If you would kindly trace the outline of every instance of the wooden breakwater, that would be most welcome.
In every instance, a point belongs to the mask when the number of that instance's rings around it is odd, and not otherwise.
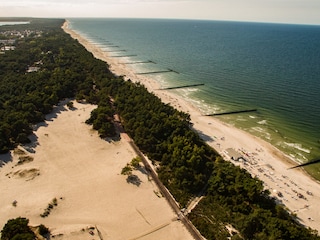
[[[308,162],[297,165],[293,167],[288,168],[288,169],[292,169],[306,166],[311,165],[318,163],[320,163],[320,159],[313,159],[315,160],[311,160]]]
[[[180,73],[171,69],[166,69],[168,70],[164,70],[154,71],[147,72],[135,73],[138,75],[142,75],[153,74],[164,73],[168,73],[173,72],[178,74]]]
[[[206,85],[202,83],[198,84],[193,84],[187,85],[177,86],[164,88],[158,89],[161,90],[170,90],[184,88],[194,87]]]
[[[245,110],[240,110],[230,111],[218,113],[214,113],[205,115],[206,116],[212,116],[227,115],[232,114],[245,113],[252,112],[256,112],[259,110],[255,109],[247,109]]]
[[[120,50],[114,50],[108,51],[110,50],[105,50],[105,52],[110,52],[108,53],[117,52],[126,52],[126,50],[122,50],[118,49]]]
[[[133,54],[131,55],[123,55],[115,56],[111,56],[109,57],[118,58],[125,57],[129,57],[138,56]]]
[[[157,64],[153,61],[149,60],[147,61],[140,61],[132,62],[122,63],[125,64],[137,64],[150,63]]]
[[[118,48],[120,47],[117,45],[110,44],[106,44],[108,47],[109,48],[113,47]]]

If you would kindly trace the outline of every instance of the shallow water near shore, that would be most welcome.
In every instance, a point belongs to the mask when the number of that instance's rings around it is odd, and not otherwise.
[[[319,93],[320,87],[320,26],[249,23],[183,20],[109,19],[70,19],[70,27],[99,46],[110,55],[116,57],[129,67],[134,68],[137,73],[168,71],[162,73],[145,75],[161,83],[161,87],[168,87],[204,83],[204,86],[171,90],[189,100],[205,114],[247,109],[259,109],[255,112],[218,116],[217,118],[262,138],[275,146],[300,163],[313,159],[320,158],[320,97]],[[308,172],[320,180],[320,163],[306,168]]]

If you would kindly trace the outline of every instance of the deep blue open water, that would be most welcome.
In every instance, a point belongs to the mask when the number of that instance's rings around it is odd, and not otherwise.
[[[180,73],[173,72],[149,75],[165,87],[189,84],[204,83],[204,86],[174,91],[195,104],[205,114],[227,111],[257,108],[258,112],[245,113],[234,115],[218,116],[221,120],[241,128],[270,142],[275,146],[292,157],[298,162],[303,162],[320,157],[320,26],[274,24],[212,21],[182,20],[127,19],[69,19],[71,28],[75,30],[114,56],[137,55],[120,58],[126,63],[151,60],[156,63],[134,64],[127,64],[138,72],[157,71],[172,69]],[[320,178],[320,164],[307,168],[309,172]]]

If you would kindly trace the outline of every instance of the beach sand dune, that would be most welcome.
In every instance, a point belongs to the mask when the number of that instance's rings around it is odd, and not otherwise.
[[[203,139],[226,159],[232,161],[231,157],[227,150],[232,149],[242,155],[245,161],[233,161],[237,165],[248,170],[252,175],[257,177],[264,182],[265,189],[269,189],[272,196],[276,198],[278,202],[284,205],[301,220],[301,223],[314,229],[320,231],[320,184],[308,175],[301,169],[288,169],[296,165],[291,158],[287,156],[270,144],[250,134],[220,121],[215,117],[203,116],[200,111],[190,103],[169,91],[158,90],[160,87],[158,83],[152,79],[142,75],[137,75],[134,70],[122,62],[119,62],[119,58],[113,58],[109,56],[107,52],[102,51],[99,47],[88,41],[80,35],[68,28],[68,22],[66,22],[63,29],[82,44],[89,51],[97,58],[107,62],[111,70],[117,75],[122,76],[126,79],[130,79],[135,82],[139,82],[145,85],[149,91],[155,93],[165,103],[167,103],[180,110],[190,114],[194,129]]]
[[[54,112],[47,117],[47,121],[36,128],[34,135],[36,141],[33,145],[35,153],[31,153],[20,147],[11,153],[12,161],[7,163],[0,168],[1,195],[0,218],[0,227],[3,227],[7,220],[21,216],[30,219],[30,224],[34,226],[43,224],[49,228],[56,239],[100,239],[99,235],[105,239],[133,239],[137,237],[143,239],[192,239],[182,224],[176,220],[176,216],[164,198],[159,196],[157,187],[142,171],[133,172],[141,181],[139,186],[127,182],[125,176],[121,175],[122,168],[136,156],[133,150],[126,139],[116,142],[109,142],[99,138],[98,134],[85,123],[95,106],[75,102],[73,111],[62,106],[58,106]],[[48,208],[49,204],[53,205],[47,217],[40,217]],[[33,160],[17,164],[22,157],[26,159]]]

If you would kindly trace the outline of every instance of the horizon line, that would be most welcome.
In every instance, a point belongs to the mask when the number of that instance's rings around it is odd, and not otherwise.
[[[129,19],[138,20],[175,20],[180,21],[178,20],[185,21],[203,21],[224,22],[228,22],[249,23],[269,24],[290,25],[294,25],[315,26],[320,26],[320,23],[305,23],[291,22],[271,21],[265,20],[267,21],[251,20],[244,20],[228,19],[224,19],[194,18],[176,18],[166,17],[162,18],[158,17],[154,18],[146,17],[105,17],[101,16],[101,17],[88,16],[82,17],[78,16],[74,17],[39,17],[23,16],[25,17],[17,16],[9,16],[5,17],[0,17],[0,22],[3,19],[62,19],[66,20],[71,19],[124,19],[131,20]]]

